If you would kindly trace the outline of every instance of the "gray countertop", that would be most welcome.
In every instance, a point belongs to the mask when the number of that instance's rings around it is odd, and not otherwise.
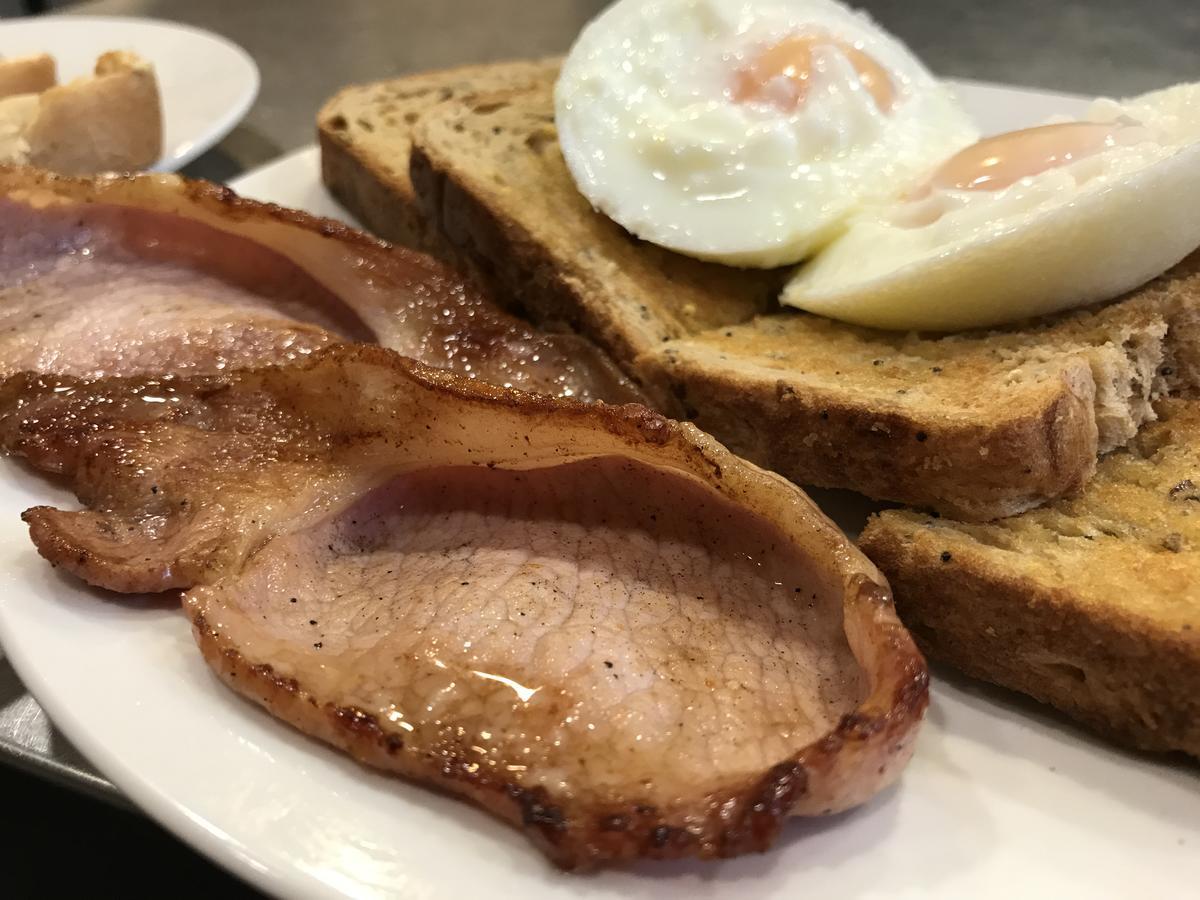
[[[604,0],[215,0],[98,0],[69,7],[71,13],[135,15],[178,20],[216,31],[246,47],[262,69],[262,88],[259,100],[242,125],[219,148],[189,167],[188,174],[222,180],[314,140],[314,114],[324,100],[345,84],[446,65],[564,52],[582,25],[607,4]],[[1093,94],[1131,94],[1200,76],[1200,3],[1195,0],[1092,0],[1085,2],[1034,0],[860,0],[859,4],[905,41],[939,74]]]
[[[563,52],[582,25],[606,4],[599,0],[200,0],[98,0],[67,7],[69,14],[130,15],[176,20],[215,31],[246,47],[262,70],[262,90],[256,106],[224,142],[188,167],[189,175],[223,181],[314,140],[314,113],[326,98],[345,84],[446,65]],[[859,4],[909,44],[939,74],[1095,94],[1128,95],[1179,81],[1200,79],[1200,2],[1193,0],[1050,2],[1043,0],[868,0]],[[14,761],[106,797],[116,794],[53,729],[7,665],[0,658],[0,741]]]

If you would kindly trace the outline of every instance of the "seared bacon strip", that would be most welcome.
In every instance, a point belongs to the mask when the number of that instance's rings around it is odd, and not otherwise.
[[[341,345],[294,365],[205,377],[11,380],[0,394],[0,441],[35,465],[72,477],[87,511],[32,510],[26,515],[41,553],[92,582],[125,591],[188,586],[185,605],[206,660],[232,687],[292,724],[372,765],[459,795],[522,829],[560,865],[578,868],[635,857],[727,856],[767,848],[788,816],[828,813],[860,803],[898,776],[927,700],[925,665],[894,613],[888,589],[876,571],[796,487],[729,454],[703,433],[638,407],[585,406],[472,384],[375,348]]]
[[[83,376],[183,372],[213,373],[241,367],[292,362],[336,341],[380,342],[418,361],[490,383],[558,396],[626,403],[643,397],[596,348],[578,336],[538,332],[498,309],[492,301],[440,264],[419,253],[386,245],[336,222],[242,199],[225,189],[172,176],[71,179],[25,168],[0,169],[0,375],[31,371]]]

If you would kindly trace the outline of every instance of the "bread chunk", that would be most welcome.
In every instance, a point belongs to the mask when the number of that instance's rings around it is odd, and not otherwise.
[[[51,88],[41,95],[37,114],[26,133],[29,149],[29,163],[61,174],[78,175],[109,171],[136,171],[151,166],[162,156],[163,134],[161,105],[156,77],[152,65],[133,54],[121,50],[103,54],[97,61],[93,77],[76,79],[66,84]]]
[[[0,60],[0,98],[30,94],[38,94],[54,86],[57,82],[57,68],[55,59],[47,53],[41,53]]]

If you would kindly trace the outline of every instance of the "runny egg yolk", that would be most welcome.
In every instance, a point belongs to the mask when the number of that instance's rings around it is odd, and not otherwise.
[[[821,46],[832,46],[843,54],[857,74],[861,85],[871,97],[879,110],[886,113],[892,110],[896,100],[894,84],[887,70],[862,49],[833,37],[819,33],[791,35],[761,52],[748,64],[737,71],[732,99],[740,103],[750,102],[773,105],[785,112],[794,112],[805,104],[814,67],[814,48]]]
[[[921,193],[925,194],[931,189],[970,191],[995,191],[1004,189],[1024,178],[1066,165],[1144,136],[1145,130],[1129,118],[1110,122],[1071,122],[1034,127],[1002,134],[984,139],[952,156],[936,170]]]

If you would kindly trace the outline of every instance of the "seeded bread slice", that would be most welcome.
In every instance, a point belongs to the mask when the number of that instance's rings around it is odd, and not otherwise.
[[[422,73],[382,82],[346,87],[321,108],[317,120],[323,180],[333,195],[369,229],[382,238],[445,256],[446,249],[417,208],[409,175],[412,130],[421,117],[440,103],[482,91],[506,90],[554,80],[560,60],[554,59],[506,62]]]
[[[535,321],[562,324],[589,335],[636,379],[635,360],[665,342],[731,323],[741,322],[773,306],[783,277],[781,272],[740,270],[691,259],[635,239],[608,218],[595,212],[576,188],[559,149],[554,126],[553,79],[525,89],[479,94],[442,104],[415,125],[410,175],[423,213],[461,254],[460,260],[491,279]]]
[[[1125,300],[1018,329],[933,338],[861,329],[800,313],[779,313],[663,345],[637,362],[639,374],[659,391],[673,394],[687,417],[741,455],[803,484],[852,488],[871,497],[922,506],[974,521],[1014,514],[1080,488],[1094,472],[1097,456],[1127,443],[1154,414],[1152,400],[1170,391],[1189,392],[1200,384],[1200,262],[1199,254]]]
[[[1127,744],[1150,750],[1180,750],[1200,758],[1200,491],[1200,402],[1171,400],[1159,404],[1160,420],[1144,429],[1128,447],[1101,460],[1097,474],[1079,497],[989,525],[968,525],[906,511],[887,511],[871,521],[861,538],[863,548],[892,583],[899,612],[925,652],[969,674],[1030,695]]]

